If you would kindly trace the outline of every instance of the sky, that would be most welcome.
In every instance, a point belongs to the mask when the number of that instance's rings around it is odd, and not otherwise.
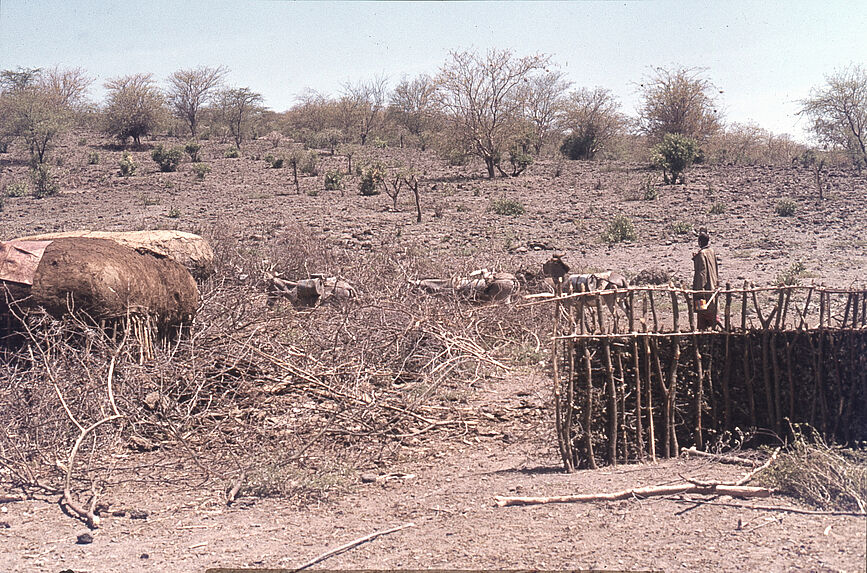
[[[640,102],[638,86],[657,67],[699,67],[720,91],[718,105],[728,123],[755,123],[766,129],[807,141],[807,120],[797,115],[799,102],[824,83],[826,76],[853,64],[867,64],[867,3],[856,1],[687,1],[453,2],[361,2],[250,0],[108,0],[0,0],[0,69],[64,67],[82,67],[95,79],[90,95],[96,101],[103,99],[105,80],[134,73],[152,73],[161,84],[175,70],[205,66],[229,68],[227,82],[234,87],[247,87],[263,95],[266,106],[279,112],[290,108],[305,88],[336,96],[344,85],[385,75],[394,86],[402,77],[436,73],[452,51],[510,49],[517,55],[546,54],[576,88],[602,86],[619,98],[626,113],[634,116]]]

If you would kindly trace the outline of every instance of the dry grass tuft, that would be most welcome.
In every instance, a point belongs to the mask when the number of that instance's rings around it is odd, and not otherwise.
[[[780,454],[776,462],[758,476],[756,481],[762,485],[774,488],[785,494],[791,495],[813,506],[826,510],[867,512],[867,451],[860,449],[849,449],[827,444],[815,430],[808,426],[796,426],[795,438],[786,451]]]

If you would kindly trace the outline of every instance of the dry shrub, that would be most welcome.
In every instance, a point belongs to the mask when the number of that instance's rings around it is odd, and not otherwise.
[[[867,512],[867,452],[862,449],[849,449],[827,444],[816,430],[808,426],[796,426],[795,438],[786,451],[780,454],[776,462],[758,476],[757,482],[798,498],[808,504],[826,510]]]

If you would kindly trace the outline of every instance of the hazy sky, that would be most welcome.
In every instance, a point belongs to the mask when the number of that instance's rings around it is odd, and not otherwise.
[[[723,91],[719,100],[727,122],[754,122],[777,133],[788,132],[801,139],[806,122],[795,115],[799,101],[824,82],[824,76],[853,63],[867,64],[867,3],[826,1],[696,2],[659,1],[603,2],[347,2],[110,0],[0,0],[0,70],[21,67],[83,67],[96,79],[91,95],[100,101],[105,79],[133,73],[150,72],[161,82],[175,70],[203,65],[229,67],[228,83],[262,93],[267,107],[283,112],[306,86],[334,96],[343,84],[386,74],[394,85],[404,74],[435,73],[452,50],[510,48],[517,54],[548,53],[576,86],[605,86],[622,100],[626,113],[634,114],[637,98],[636,85],[655,66],[705,67],[709,78]]]

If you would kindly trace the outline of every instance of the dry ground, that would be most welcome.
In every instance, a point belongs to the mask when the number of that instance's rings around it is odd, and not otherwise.
[[[671,571],[865,571],[867,523],[863,517],[822,516],[687,503],[683,498],[495,509],[494,495],[544,495],[607,491],[692,478],[729,480],[743,470],[693,459],[562,474],[553,436],[549,378],[544,367],[523,362],[511,374],[484,378],[463,390],[464,406],[483,422],[465,432],[433,433],[404,441],[386,467],[349,467],[340,488],[311,505],[278,499],[242,498],[235,506],[225,507],[222,484],[208,483],[198,488],[140,486],[131,480],[104,493],[112,508],[147,510],[148,518],[108,517],[90,545],[76,545],[76,536],[87,529],[59,511],[55,498],[7,504],[0,516],[0,571],[196,571],[211,567],[291,567],[364,534],[410,522],[417,526],[373,541],[318,565],[330,568],[546,568],[653,569]],[[390,164],[413,162],[424,175],[422,193],[423,223],[416,223],[409,193],[405,192],[395,213],[387,196],[359,197],[356,177],[348,177],[345,191],[323,191],[323,171],[345,166],[345,158],[323,158],[319,176],[302,178],[302,194],[295,194],[288,169],[268,169],[259,157],[278,152],[257,141],[246,146],[240,159],[223,159],[224,144],[207,142],[204,155],[213,172],[197,183],[185,163],[178,173],[159,173],[146,151],[134,153],[140,172],[127,180],[116,176],[120,151],[72,140],[57,152],[65,161],[57,169],[64,191],[51,199],[7,198],[0,216],[0,237],[85,228],[107,230],[178,227],[270,257],[263,267],[298,268],[280,257],[295,232],[316,238],[342,256],[329,259],[331,268],[309,270],[345,274],[344,257],[368,257],[384,249],[421,254],[421,264],[406,273],[465,271],[482,265],[503,270],[535,269],[556,250],[577,269],[619,269],[632,276],[645,269],[663,269],[680,281],[691,278],[692,227],[708,226],[722,261],[723,281],[767,284],[802,262],[802,279],[838,285],[862,284],[867,254],[867,225],[864,217],[867,180],[842,170],[825,173],[826,199],[819,202],[812,172],[803,168],[751,167],[696,167],[688,172],[688,186],[659,186],[657,200],[639,200],[652,173],[637,164],[539,161],[521,178],[486,180],[479,166],[449,167],[427,154],[414,157],[398,150],[368,151]],[[618,212],[632,217],[639,235],[635,242],[608,246],[598,237]],[[15,154],[0,157],[2,186],[25,178],[25,162]],[[414,477],[377,484],[360,483],[361,472],[373,471],[413,473]],[[527,211],[514,218],[490,212],[493,200],[518,199]],[[785,198],[796,203],[794,217],[780,217],[774,207]],[[255,282],[257,268],[238,268],[235,279]],[[799,505],[797,500],[775,497],[763,505]],[[97,165],[86,160],[95,149],[101,157]]]

